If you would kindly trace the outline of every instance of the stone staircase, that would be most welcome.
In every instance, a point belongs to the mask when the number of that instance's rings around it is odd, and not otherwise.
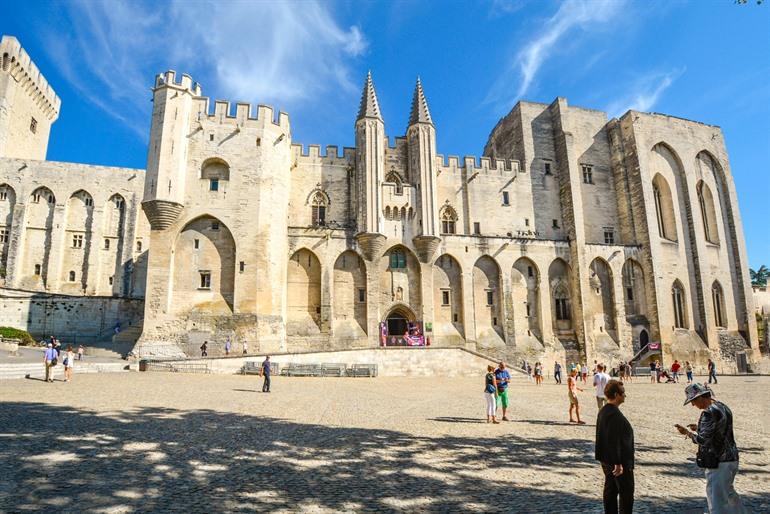
[[[25,363],[8,363],[0,364],[0,380],[15,379],[21,379],[29,375],[30,378],[44,379],[45,375],[45,370],[42,362]],[[94,363],[79,362],[75,364],[74,374],[93,373],[101,373],[124,372],[128,370],[128,363],[124,362]],[[59,380],[64,380],[64,367],[60,364],[54,367],[54,379]]]

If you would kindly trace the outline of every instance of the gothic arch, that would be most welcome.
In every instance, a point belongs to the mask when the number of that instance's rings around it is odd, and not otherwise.
[[[301,248],[293,253],[288,262],[287,279],[287,335],[306,336],[320,333],[321,325],[321,281],[322,273],[320,261],[314,252],[306,248]]]
[[[565,333],[569,333],[573,331],[573,310],[571,290],[571,272],[569,264],[561,258],[555,258],[549,266],[548,277],[550,290],[551,300],[553,330],[555,334]]]
[[[399,173],[392,169],[388,172],[384,182],[389,183],[393,183],[395,186],[395,194],[399,195],[403,194],[403,180]]]
[[[513,305],[514,324],[517,337],[532,336],[542,339],[542,330],[540,310],[540,293],[539,289],[540,273],[536,264],[530,259],[526,257],[520,257],[514,264],[512,270],[512,280],[511,284]]]
[[[419,316],[422,312],[421,271],[419,262],[413,251],[403,245],[397,244],[388,249],[379,260],[378,266],[381,297],[380,312],[388,310],[393,303],[401,302],[409,306]]]
[[[177,236],[174,244],[171,263],[172,290],[170,308],[176,314],[188,313],[200,310],[214,314],[229,314],[233,312],[236,245],[231,232],[227,226],[214,216],[204,214],[187,222]]]
[[[440,218],[441,228],[441,234],[456,234],[456,225],[458,220],[458,216],[455,210],[452,206],[448,205],[444,205],[441,209],[439,214]]]
[[[647,317],[648,313],[646,291],[646,286],[644,278],[644,272],[639,262],[632,258],[628,258],[624,264],[622,270],[623,292],[626,317],[641,316]]]
[[[591,288],[590,299],[591,311],[594,315],[594,330],[600,333],[605,332],[617,340],[616,325],[616,314],[614,294],[614,283],[612,270],[608,262],[600,257],[596,257],[590,264],[589,284]]]
[[[86,289],[88,282],[93,279],[89,275],[89,262],[93,254],[93,229],[94,201],[92,195],[86,191],[81,189],[73,193],[69,198],[66,205],[66,217],[64,245],[62,253],[62,268],[60,280],[63,292],[77,293]],[[75,270],[79,281],[72,280],[72,274],[67,270]]]
[[[485,348],[505,346],[505,338],[503,329],[502,292],[502,279],[500,267],[494,258],[488,255],[483,255],[475,263],[472,271],[474,308],[474,317],[476,324],[476,339],[478,344]]]
[[[668,181],[658,172],[654,177],[652,182],[653,188],[653,197],[658,229],[658,233],[660,237],[674,242],[678,241],[676,219],[672,194]]]
[[[717,222],[717,218],[713,196],[710,187],[701,179],[697,184],[696,188],[701,218],[704,234],[706,241],[715,244],[719,244],[719,238]]]
[[[49,188],[42,186],[33,191],[25,208],[25,234],[22,252],[22,288],[39,289],[45,287],[48,283],[49,262],[51,251],[54,213],[56,202],[55,196]]]
[[[101,251],[99,253],[102,263],[100,267],[100,276],[98,280],[98,287],[107,294],[126,294],[128,290],[127,282],[131,278],[128,274],[129,263],[122,263],[123,250],[126,243],[124,239],[124,231],[126,215],[126,205],[125,198],[116,192],[107,201],[103,209],[102,232],[104,240]]]
[[[219,157],[212,157],[207,159],[202,163],[200,171],[200,179],[209,180],[216,180],[229,181],[230,177],[230,166],[226,161]]]
[[[443,254],[434,261],[433,272],[434,336],[439,344],[461,344],[464,338],[463,301],[462,269],[458,260],[449,254]]]
[[[674,328],[689,328],[689,322],[688,317],[686,296],[684,287],[678,279],[673,282],[671,290],[672,300],[672,310],[674,318]]]
[[[714,316],[714,323],[717,328],[728,328],[728,320],[725,305],[724,291],[718,280],[715,280],[712,285],[711,291]]]
[[[13,220],[13,214],[16,203],[16,194],[14,189],[8,184],[2,184],[0,187],[0,266],[6,268],[7,259],[11,237],[11,232]]]
[[[365,337],[367,332],[367,309],[366,268],[363,260],[355,251],[347,250],[336,259],[334,266],[333,289],[333,330],[336,338],[348,339]]]

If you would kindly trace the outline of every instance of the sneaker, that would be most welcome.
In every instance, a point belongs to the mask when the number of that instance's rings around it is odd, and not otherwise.
[[[501,420],[506,421],[511,421],[505,416],[501,418],[503,419]]]
[[[493,420],[492,423],[495,424],[499,424],[499,421],[495,420]]]

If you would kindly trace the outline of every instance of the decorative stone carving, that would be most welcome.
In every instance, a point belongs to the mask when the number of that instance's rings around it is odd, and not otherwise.
[[[441,241],[441,238],[434,236],[415,236],[412,240],[417,252],[419,258],[422,263],[430,263]]]
[[[386,238],[383,234],[375,233],[365,233],[363,232],[356,235],[356,239],[361,250],[367,260],[372,261],[379,259],[383,252]]]
[[[178,218],[183,209],[183,205],[175,202],[160,200],[147,201],[142,203],[142,208],[146,214],[152,230],[164,230],[171,226]]]

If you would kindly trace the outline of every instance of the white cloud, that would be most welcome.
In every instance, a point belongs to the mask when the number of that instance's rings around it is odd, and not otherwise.
[[[686,68],[681,68],[665,72],[653,72],[639,78],[635,82],[631,87],[629,92],[611,103],[606,107],[606,111],[610,117],[618,117],[630,110],[635,110],[643,112],[650,111],[658,102],[661,96],[673,83],[677,79],[685,72]]]
[[[203,84],[203,93],[225,99],[274,104],[284,110],[310,100],[321,102],[324,95],[357,95],[358,86],[350,78],[350,62],[366,50],[366,39],[357,27],[343,28],[334,20],[327,5],[315,1],[299,2],[198,2],[144,3],[125,0],[106,2],[89,2],[82,0],[69,5],[68,11],[73,27],[70,34],[61,33],[50,40],[48,48],[66,78],[96,105],[129,125],[145,139],[148,131],[150,105],[148,92],[155,74],[170,69],[188,73]]]
[[[552,54],[558,43],[571,33],[611,21],[621,12],[624,6],[624,0],[567,0],[552,17],[547,20],[542,27],[531,30],[538,36],[530,42],[516,55],[507,71],[498,79],[487,96],[486,102],[503,102],[509,104],[522,97],[527,93],[535,81],[537,73]],[[515,94],[511,95],[511,84],[519,83]]]

